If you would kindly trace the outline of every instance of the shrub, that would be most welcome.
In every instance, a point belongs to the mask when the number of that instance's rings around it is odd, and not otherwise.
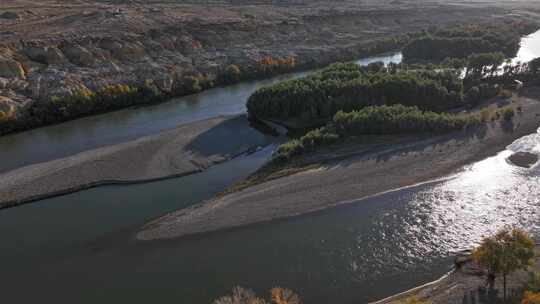
[[[504,89],[502,90],[500,90],[499,94],[498,92],[499,97],[501,97],[507,99],[511,98],[512,96],[512,92],[510,90]]]
[[[269,303],[278,304],[301,304],[301,300],[299,296],[291,290],[283,288],[277,287],[271,289],[270,294],[270,301],[257,297],[253,291],[240,287],[234,287],[231,295],[222,297],[218,299],[213,302],[215,304],[265,304]]]
[[[540,292],[540,272],[539,272],[534,271],[529,273],[530,276],[526,286],[527,291],[538,292],[536,293]]]
[[[416,297],[414,296],[412,296],[398,302],[400,304],[431,304],[431,302],[429,301],[420,300]]]
[[[511,121],[513,118],[515,114],[515,112],[513,108],[510,107],[503,110],[503,119],[506,121]]]
[[[296,66],[297,62],[295,57],[290,56],[285,58],[275,58],[271,56],[266,56],[257,62],[256,70],[258,74],[263,75],[269,75],[273,74],[277,72],[284,72],[293,70]]]
[[[540,304],[540,293],[528,291],[526,291],[523,298],[521,302],[521,304]]]
[[[480,124],[480,117],[473,115],[453,115],[444,113],[424,112],[415,107],[406,107],[401,105],[391,106],[367,107],[359,111],[354,111],[347,113],[339,112],[334,116],[333,123],[339,134],[347,134],[351,135],[366,134],[394,134],[416,132],[445,132],[462,129],[470,126],[474,126]]]
[[[288,159],[294,156],[302,154],[304,151],[304,147],[301,140],[295,139],[279,146],[276,152],[279,158]]]
[[[234,287],[232,291],[232,295],[222,297],[214,301],[214,304],[266,304],[267,302],[263,299],[257,297],[253,291],[239,287]]]
[[[492,115],[490,109],[486,108],[485,108],[481,110],[480,115],[480,120],[483,122],[487,122],[492,119],[491,118]]]
[[[292,140],[278,147],[275,160],[282,161],[303,154],[334,143],[341,139],[368,134],[395,134],[417,132],[448,132],[481,124],[481,118],[476,115],[455,115],[422,111],[415,107],[406,107],[402,105],[378,106],[367,107],[359,111],[354,111],[347,113],[340,111],[334,117],[325,127],[313,130],[307,133],[299,139]]]
[[[0,111],[0,122],[7,121],[9,117],[7,113],[3,111]]]
[[[241,72],[240,68],[236,65],[232,64],[229,64],[225,69],[222,75],[222,81],[227,84],[234,83],[239,81],[241,77]]]
[[[199,81],[199,78],[194,76],[186,76],[182,78],[182,79],[180,87],[179,87],[183,95],[184,94],[191,94],[199,92],[203,89]]]

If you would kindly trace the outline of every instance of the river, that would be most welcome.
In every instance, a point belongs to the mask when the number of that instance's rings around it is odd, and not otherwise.
[[[209,303],[238,284],[263,294],[270,288],[278,285],[295,289],[303,298],[305,303],[365,303],[437,278],[451,269],[453,253],[473,245],[486,235],[505,225],[522,226],[536,235],[540,234],[539,167],[524,169],[509,165],[505,159],[512,151],[540,151],[540,135],[533,134],[518,141],[497,155],[467,167],[460,173],[443,181],[429,183],[388,193],[352,204],[310,215],[180,240],[136,242],[133,232],[149,219],[206,199],[254,171],[267,160],[273,150],[271,146],[214,167],[199,174],[146,184],[101,187],[0,211],[0,288],[3,300],[15,303],[34,303],[44,301],[87,303]],[[235,114],[245,111],[245,99],[255,87],[280,79],[236,85],[237,89],[219,88],[159,105],[116,112],[13,135],[7,139],[16,143],[12,151],[1,150],[2,156],[17,160],[16,166],[75,153],[81,150],[152,133],[194,120],[180,109],[202,108],[199,119],[219,114]],[[219,103],[230,112],[220,112],[212,107],[212,100]],[[400,58],[399,53],[383,59]],[[95,128],[85,132],[85,125]]]
[[[289,79],[305,76],[310,71],[280,75],[269,79],[243,82],[238,84],[210,89],[200,93],[173,99],[167,102],[154,105],[130,108],[99,115],[91,116],[54,125],[0,137],[0,159],[9,159],[9,162],[0,162],[0,173],[22,166],[68,156],[82,151],[127,141],[143,136],[152,134],[184,124],[224,115],[232,115],[246,113],[246,100],[257,88]],[[401,63],[401,53],[370,57],[356,61],[364,65],[377,61]]]

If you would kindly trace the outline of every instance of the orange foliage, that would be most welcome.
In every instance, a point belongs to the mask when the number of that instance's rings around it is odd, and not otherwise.
[[[260,69],[265,72],[269,71],[273,71],[279,69],[291,69],[295,67],[296,65],[296,58],[291,56],[282,59],[278,58],[277,59],[270,56],[265,56],[267,57],[262,58],[258,63]]]
[[[524,297],[522,300],[521,304],[540,304],[540,293],[537,293],[528,291],[526,292],[525,293]]]
[[[300,304],[301,302],[299,296],[292,291],[291,290],[278,287],[271,289],[271,298],[273,303],[278,304]]]

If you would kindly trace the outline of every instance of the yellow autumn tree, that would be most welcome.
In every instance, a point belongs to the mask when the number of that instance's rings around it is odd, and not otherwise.
[[[525,292],[524,296],[521,302],[521,304],[540,304],[540,293],[537,293],[528,291],[526,292]]]
[[[431,304],[431,302],[426,300],[419,300],[417,297],[413,296],[412,296],[400,301],[399,300],[399,304]]]
[[[233,288],[231,295],[225,296],[218,299],[213,302],[213,304],[266,304],[270,303],[275,304],[301,304],[301,300],[299,296],[291,290],[284,288],[277,287],[270,290],[270,294],[271,298],[270,302],[269,302],[262,298],[257,297],[257,295],[251,290],[247,289],[238,286]]]
[[[473,255],[474,260],[480,265],[486,268],[488,272],[488,281],[492,287],[497,274],[503,276],[503,284],[504,300],[506,298],[507,275],[517,270],[524,269],[533,264],[535,255],[535,245],[528,233],[520,229],[503,229],[492,237],[485,238],[479,247],[474,250]]]

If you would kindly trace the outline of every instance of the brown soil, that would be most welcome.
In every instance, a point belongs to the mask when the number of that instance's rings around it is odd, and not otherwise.
[[[252,6],[253,1],[212,1],[201,4],[197,1],[169,0],[39,0],[3,0],[0,4],[0,15],[8,14],[0,18],[0,110],[11,116],[20,116],[27,105],[36,101],[46,102],[52,96],[64,96],[79,88],[99,89],[106,85],[119,83],[137,85],[152,82],[163,92],[173,94],[185,83],[185,77],[196,75],[212,81],[228,64],[235,64],[243,68],[255,66],[260,59],[269,56],[276,58],[295,57],[299,67],[305,67],[351,59],[377,52],[387,51],[396,45],[380,46],[381,40],[433,26],[443,26],[464,23],[500,22],[522,20],[538,23],[540,6],[538,1],[452,1],[428,0],[420,2],[413,0],[348,0],[327,2],[319,0],[289,1],[292,5],[273,5],[271,0],[256,1]]]

